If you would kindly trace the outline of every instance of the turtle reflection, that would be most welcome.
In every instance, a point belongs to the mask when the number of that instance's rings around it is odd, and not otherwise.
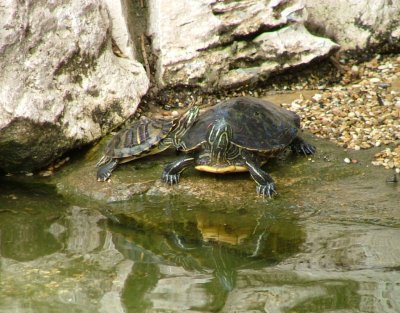
[[[168,278],[168,285],[173,285],[177,288],[183,288],[181,280],[185,277],[191,276],[190,283],[196,285],[190,288],[191,291],[201,289],[209,295],[208,302],[211,307],[216,308],[223,303],[227,295],[235,286],[237,273],[242,269],[255,269],[271,266],[298,252],[305,236],[304,232],[293,217],[283,218],[277,218],[264,213],[257,217],[249,216],[244,217],[239,214],[200,213],[192,214],[191,220],[170,219],[169,230],[165,226],[161,228],[139,224],[136,220],[130,223],[134,227],[126,227],[119,225],[110,225],[116,248],[126,257],[136,262],[133,271],[125,286],[125,301],[131,301],[128,294],[136,290],[135,294],[148,299],[140,301],[135,300],[136,305],[143,305],[150,298],[149,294],[156,292],[168,293],[174,291],[166,290],[167,283],[162,281]],[[161,297],[157,294],[156,300],[167,298],[165,294]]]

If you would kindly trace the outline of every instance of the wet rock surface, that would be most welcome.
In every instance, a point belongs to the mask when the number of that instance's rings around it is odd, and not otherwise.
[[[276,181],[278,195],[271,199],[257,196],[254,182],[248,173],[237,173],[225,175],[202,173],[190,168],[184,172],[178,185],[170,186],[160,181],[160,176],[164,166],[177,157],[173,151],[125,164],[121,164],[113,174],[110,182],[96,182],[95,159],[71,166],[65,173],[60,173],[60,177],[56,179],[59,192],[63,194],[97,201],[96,207],[102,207],[106,204],[117,204],[110,207],[112,211],[129,214],[130,201],[143,197],[151,199],[182,197],[191,199],[195,202],[202,201],[213,203],[222,210],[228,209],[234,211],[253,206],[257,208],[283,206],[302,209],[312,208],[312,212],[304,213],[317,214],[319,219],[331,221],[338,219],[350,221],[358,221],[397,224],[397,201],[400,186],[396,183],[390,183],[386,181],[394,172],[377,168],[370,164],[375,151],[350,151],[344,150],[325,140],[314,138],[310,135],[305,134],[305,138],[317,147],[317,154],[312,157],[295,156],[290,153],[286,153],[276,160],[272,160],[264,167]],[[343,160],[347,159],[358,161],[347,163]],[[379,202],[379,209],[375,208]]]

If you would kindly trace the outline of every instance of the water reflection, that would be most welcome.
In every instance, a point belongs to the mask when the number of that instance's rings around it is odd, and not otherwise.
[[[254,214],[226,214],[209,212],[198,203],[196,209],[186,211],[187,203],[174,203],[173,210],[169,205],[160,216],[153,215],[154,221],[142,211],[125,218],[116,218],[120,223],[109,224],[109,229],[113,234],[115,246],[125,257],[134,261],[133,270],[126,283],[123,298],[127,307],[152,311],[163,310],[181,312],[188,310],[218,310],[223,307],[230,292],[235,289],[238,271],[246,269],[259,269],[273,265],[299,251],[301,245],[305,237],[303,230],[292,216],[284,218],[269,214],[264,210]],[[137,297],[141,294],[142,298]]]
[[[276,212],[270,209],[238,210],[226,214],[213,210],[210,203],[192,203],[182,199],[138,199],[131,203],[132,213],[107,217],[94,210],[72,205],[56,195],[53,189],[44,185],[0,184],[0,312],[173,312],[324,312],[328,311],[359,312],[399,312],[400,264],[398,242],[400,230],[396,228],[358,224],[321,224],[301,221],[289,210],[283,208]]]

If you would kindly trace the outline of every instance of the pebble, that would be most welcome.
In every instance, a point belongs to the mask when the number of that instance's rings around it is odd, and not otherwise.
[[[350,158],[345,158],[344,161],[346,164],[350,164],[352,162]]]
[[[54,173],[55,172],[50,170],[46,170],[41,172],[40,171],[39,176],[46,177],[52,176]]]
[[[311,98],[317,102],[321,100],[322,99],[322,95],[317,93]]]
[[[351,75],[355,78],[359,77],[359,67],[357,65],[353,65],[351,68]]]

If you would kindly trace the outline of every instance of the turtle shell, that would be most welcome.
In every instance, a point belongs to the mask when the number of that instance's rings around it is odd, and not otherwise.
[[[104,153],[108,157],[121,159],[130,158],[127,161],[149,150],[159,144],[161,140],[168,136],[172,129],[174,124],[173,121],[163,120],[160,119],[154,120],[146,118],[142,118],[131,125],[131,127],[118,132],[108,143],[105,148]]]
[[[246,149],[263,152],[267,152],[273,150],[282,149],[289,145],[296,136],[300,125],[300,119],[298,115],[292,112],[278,106],[270,102],[251,97],[239,97],[221,102],[200,115],[198,120],[187,133],[183,136],[182,140],[185,152],[196,148],[201,144],[207,142],[207,132],[215,121],[224,118],[227,123],[232,127],[233,133],[232,142],[237,145]]]

